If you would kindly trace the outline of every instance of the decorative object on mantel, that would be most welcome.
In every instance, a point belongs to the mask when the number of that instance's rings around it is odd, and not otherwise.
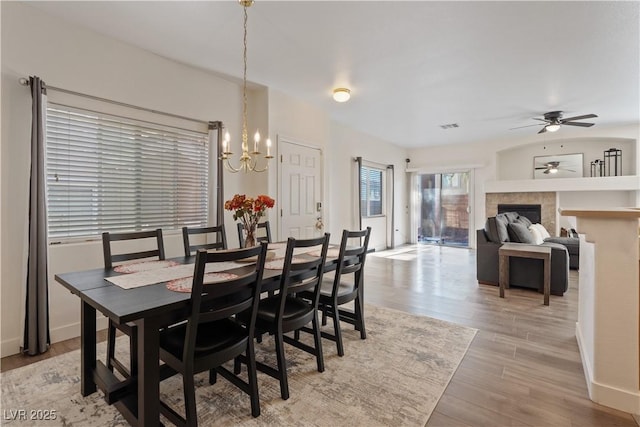
[[[576,154],[569,154],[545,156],[540,156],[534,157],[534,178],[537,179],[560,178],[581,177],[583,176],[583,153],[578,153]]]
[[[622,175],[622,150],[615,148],[611,148],[604,151],[604,164],[605,168],[606,176],[615,176]]]
[[[604,160],[597,159],[591,162],[590,161],[590,166],[591,170],[590,175],[592,177],[600,177],[605,176]]]
[[[244,20],[243,59],[244,63],[243,74],[243,108],[242,137],[240,163],[237,168],[232,166],[230,162],[230,158],[233,154],[230,150],[230,136],[229,131],[225,132],[224,139],[222,143],[222,156],[220,157],[226,169],[234,173],[241,171],[247,172],[263,172],[267,170],[269,160],[273,158],[271,154],[271,140],[267,138],[266,145],[265,166],[262,168],[258,168],[258,161],[257,157],[260,153],[259,146],[261,137],[259,131],[255,132],[253,151],[249,154],[247,127],[247,52],[247,8],[254,4],[254,0],[237,0],[244,9]]]
[[[265,216],[266,208],[273,208],[275,204],[275,200],[266,195],[260,195],[255,198],[248,198],[244,195],[237,194],[230,200],[226,201],[224,206],[226,210],[234,211],[233,220],[239,220],[243,223],[246,234],[245,247],[256,246],[256,239],[255,234],[258,223],[261,217]]]

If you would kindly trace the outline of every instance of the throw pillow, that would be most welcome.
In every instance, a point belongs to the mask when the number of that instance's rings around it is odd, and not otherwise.
[[[547,238],[551,237],[549,233],[542,224],[536,223],[538,224],[532,224],[532,226],[536,227],[539,231],[543,239],[543,240]]]
[[[519,216],[516,222],[523,224],[527,227],[528,227],[533,224],[532,223],[527,217],[523,216]]]
[[[516,223],[509,223],[507,227],[510,238],[511,241],[515,242],[531,244],[535,244],[535,240],[532,234],[529,230],[524,224]]]
[[[544,241],[540,232],[539,229],[532,224],[532,225],[528,227],[529,230],[533,236],[535,244],[539,245],[543,243]]]

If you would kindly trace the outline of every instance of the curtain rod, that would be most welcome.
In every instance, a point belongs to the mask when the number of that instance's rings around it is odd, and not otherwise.
[[[205,120],[201,120],[183,116],[134,105],[122,102],[112,100],[95,96],[66,89],[56,87],[48,85],[43,82],[44,89],[60,92],[108,103],[130,108],[162,115],[183,120],[209,125],[211,122]],[[29,79],[21,77],[18,82],[24,86],[29,86]]]

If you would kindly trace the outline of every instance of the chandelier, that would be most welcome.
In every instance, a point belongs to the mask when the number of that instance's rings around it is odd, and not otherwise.
[[[243,72],[243,111],[241,155],[239,159],[240,163],[237,168],[231,165],[230,159],[233,154],[230,150],[230,135],[228,131],[224,135],[221,159],[226,169],[234,173],[242,171],[246,173],[251,172],[263,172],[267,170],[268,166],[268,161],[274,157],[271,154],[271,139],[266,139],[266,154],[264,157],[266,161],[263,168],[258,168],[258,156],[261,154],[260,149],[260,135],[258,130],[254,136],[253,151],[249,152],[247,125],[247,25],[247,8],[254,4],[254,0],[237,0],[244,9],[244,34],[243,45],[244,49],[243,54],[244,67]]]

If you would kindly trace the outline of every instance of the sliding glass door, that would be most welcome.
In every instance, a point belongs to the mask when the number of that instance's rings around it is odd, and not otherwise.
[[[454,172],[452,173],[424,174],[417,174],[418,204],[418,227],[417,234],[419,243],[459,246],[469,246],[469,172]]]

